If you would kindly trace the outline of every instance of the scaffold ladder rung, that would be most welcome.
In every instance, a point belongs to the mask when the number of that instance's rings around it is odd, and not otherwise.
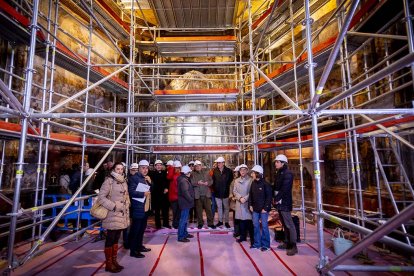
[[[400,157],[398,145],[398,141],[390,137],[376,137],[374,136],[370,138],[371,145],[374,153],[376,169],[380,172],[383,182],[382,182],[386,189],[392,205],[396,214],[399,214],[405,207],[414,202],[414,191]],[[406,228],[406,224],[402,224],[401,227],[403,232],[407,234]],[[409,245],[413,244],[408,236],[406,236],[406,240]],[[378,193],[382,190],[379,188]],[[377,178],[379,178],[379,174],[377,174]],[[376,180],[379,184],[379,179]]]

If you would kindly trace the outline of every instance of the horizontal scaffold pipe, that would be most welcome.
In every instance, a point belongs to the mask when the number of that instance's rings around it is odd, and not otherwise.
[[[367,265],[339,265],[334,268],[331,270],[338,271],[374,271],[378,272],[382,271],[401,272],[409,272],[414,271],[414,266],[387,266]]]
[[[112,113],[39,113],[31,114],[30,118],[52,118],[56,119],[67,118],[125,118],[130,117],[130,118],[172,117],[189,117],[196,116],[201,117],[205,116],[208,117],[225,117],[248,116],[258,115],[261,116],[278,116],[287,115],[291,116],[296,115],[307,115],[307,111],[303,110],[258,110],[256,111],[210,111],[178,112],[144,112],[130,113],[126,112]],[[414,114],[414,109],[351,109],[353,110],[345,109],[336,109],[334,110],[323,110],[318,113],[322,115],[333,115],[356,114]]]
[[[251,63],[247,62],[239,62],[235,61],[237,62],[188,62],[182,63],[178,62],[172,63],[153,63],[149,64],[149,63],[140,64],[136,63],[134,63],[130,65],[134,67],[145,68],[165,68],[186,67],[191,67],[208,66],[217,67],[226,66],[243,65],[247,65]],[[94,67],[104,67],[102,66],[111,67],[118,67],[128,65],[129,67],[129,64],[95,64],[91,66]]]
[[[395,115],[401,114],[399,115],[406,114],[414,114],[414,108],[405,109],[401,108],[401,109],[397,108],[395,109],[337,109],[323,110],[319,112],[318,113],[322,115],[346,115],[357,114],[355,115],[361,114],[373,114],[378,115],[397,114]]]
[[[396,35],[382,34],[372,33],[354,32],[349,31],[347,34],[350,35],[366,37],[380,38],[389,39],[403,40],[407,40],[407,36]]]
[[[187,117],[196,116],[203,117],[201,116],[216,117],[229,117],[242,116],[265,115],[271,116],[288,115],[304,115],[306,111],[294,110],[260,110],[256,111],[210,111],[178,112],[142,112],[130,113],[126,112],[112,113],[40,113],[32,114],[32,118],[99,118],[116,118],[139,117]]]
[[[218,143],[187,143],[183,144],[175,143],[141,143],[143,144],[138,143],[128,144],[131,146],[170,146],[172,147],[177,146],[175,147],[179,146],[183,147],[184,146],[188,147],[197,146],[220,146],[245,145],[249,145],[253,144],[251,142],[247,143],[239,142],[220,142]]]

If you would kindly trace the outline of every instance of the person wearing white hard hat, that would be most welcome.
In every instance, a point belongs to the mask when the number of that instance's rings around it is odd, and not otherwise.
[[[160,160],[156,160],[154,163],[155,170],[149,172],[150,177],[153,183],[152,188],[151,202],[155,217],[155,225],[157,229],[161,229],[161,227],[172,228],[169,224],[169,207],[168,194],[169,182],[167,178],[167,174],[165,170],[163,170],[163,162]],[[162,225],[161,224],[161,214],[162,216]]]
[[[213,177],[213,185],[215,193],[215,197],[219,216],[219,221],[216,225],[216,227],[222,226],[224,221],[226,228],[230,228],[229,221],[229,200],[230,186],[233,179],[233,175],[232,170],[225,166],[225,161],[223,157],[218,157],[215,161],[217,164],[217,168],[214,169],[212,179]]]
[[[189,238],[193,238],[194,236],[188,233],[187,228],[188,218],[190,209],[194,206],[194,190],[190,180],[192,170],[188,165],[181,167],[181,173],[177,180],[178,184],[178,203],[180,210],[180,217],[178,231],[178,242],[190,242]]]
[[[130,249],[129,242],[129,237],[130,227],[129,227],[125,229],[122,234],[123,236],[123,247],[126,249]],[[130,177],[134,175],[138,172],[138,167],[139,169],[138,163],[132,163],[130,166],[128,175],[127,176],[128,179],[130,179]]]
[[[149,164],[148,160],[141,160],[138,164],[138,171],[128,177],[128,189],[131,199],[131,210],[132,222],[129,235],[130,257],[143,258],[146,256],[141,252],[148,252],[152,249],[146,248],[143,244],[143,238],[147,223],[148,213],[150,205],[151,191],[150,193],[151,178],[148,176]]]
[[[254,235],[252,219],[252,215],[249,209],[249,202],[248,204],[250,190],[253,179],[248,175],[248,169],[247,165],[243,164],[239,166],[239,171],[240,177],[234,180],[235,184],[233,189],[233,193],[236,200],[235,209],[235,218],[239,221],[239,226],[240,238],[236,241],[240,243],[247,240],[247,233],[249,233],[251,247],[254,243]]]
[[[233,171],[233,180],[230,185],[229,198],[229,208],[233,215],[233,222],[234,228],[233,237],[237,237],[240,236],[239,225],[239,221],[235,216],[236,198],[233,192],[235,183],[235,179],[236,179],[240,176],[239,171],[239,167],[241,166],[236,166]]]
[[[297,238],[297,234],[295,225],[292,219],[291,211],[293,206],[292,199],[293,173],[287,168],[288,161],[287,157],[282,154],[278,154],[275,159],[275,167],[277,171],[276,173],[274,185],[274,201],[276,204],[276,208],[278,211],[280,219],[282,223],[285,234],[285,242],[280,243],[278,247],[280,249],[286,249],[287,255],[292,256],[298,253],[298,250],[296,244]]]
[[[178,204],[178,185],[177,180],[178,178],[181,174],[181,169],[182,165],[180,161],[176,160],[173,163],[173,165],[168,167],[167,172],[167,178],[169,182],[168,196],[171,207],[173,214],[173,220],[172,224],[173,228],[178,229],[180,216],[180,210]]]
[[[197,215],[198,230],[202,228],[204,224],[203,217],[203,210],[204,208],[207,218],[207,223],[208,227],[215,229],[214,223],[214,219],[213,214],[211,208],[211,192],[210,188],[213,184],[212,179],[207,169],[203,169],[201,161],[197,160],[196,159],[194,169],[191,175],[191,182],[193,186],[195,194],[195,203]]]
[[[269,213],[271,209],[272,197],[272,189],[271,185],[264,180],[263,173],[264,173],[263,168],[259,165],[255,165],[251,170],[251,176],[253,180],[250,190],[249,197],[249,208],[252,213],[253,224],[254,230],[254,242],[251,248],[261,249],[261,251],[270,251],[270,235],[268,225],[268,219]]]

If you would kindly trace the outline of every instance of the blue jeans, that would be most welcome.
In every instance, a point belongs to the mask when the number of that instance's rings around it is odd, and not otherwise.
[[[188,234],[187,229],[187,223],[190,209],[182,209],[181,212],[180,221],[179,219],[178,236],[178,240],[181,240],[187,237]]]
[[[211,208],[213,217],[213,221],[214,221],[215,213],[217,207],[216,205],[215,196],[213,192],[211,194],[211,200],[212,204]]]
[[[270,237],[268,225],[268,212],[263,213],[253,212],[253,216],[254,236],[254,242],[253,246],[257,248],[265,247],[266,248],[270,248]],[[259,220],[261,220],[262,228],[262,232],[260,228],[260,223]]]

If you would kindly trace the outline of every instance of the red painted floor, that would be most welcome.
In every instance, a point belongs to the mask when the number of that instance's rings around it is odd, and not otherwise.
[[[146,246],[152,249],[143,259],[137,259],[129,256],[129,251],[121,247],[119,251],[119,263],[126,267],[119,275],[232,275],[236,276],[245,275],[318,275],[315,266],[318,262],[316,227],[308,224],[306,240],[298,244],[299,254],[294,256],[287,256],[285,251],[277,249],[277,242],[271,242],[272,251],[264,252],[249,248],[249,242],[238,244],[232,236],[232,232],[222,229],[212,231],[208,230],[188,229],[196,236],[188,243],[178,243],[175,230],[164,229],[157,231],[151,228],[147,229],[144,240]],[[67,243],[53,249],[42,255],[36,257],[14,271],[11,275],[109,275],[104,269],[104,256],[103,251],[104,241],[93,242],[95,235],[88,235],[77,241]],[[377,249],[373,248],[367,252],[370,260],[379,265],[401,265],[401,258],[394,254],[381,254]],[[377,275],[377,273],[335,272],[335,275]],[[22,255],[31,245],[26,243],[16,249],[17,255]],[[332,249],[326,248],[326,255],[331,259],[335,257]],[[326,247],[331,245],[331,236],[325,232]],[[345,264],[363,264],[355,259],[349,259]],[[386,273],[390,275],[398,275],[394,273]]]

